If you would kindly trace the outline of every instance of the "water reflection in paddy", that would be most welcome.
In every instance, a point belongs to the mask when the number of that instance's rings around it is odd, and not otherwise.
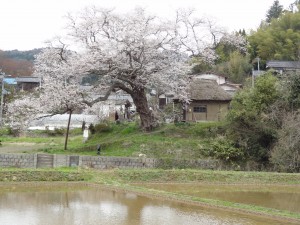
[[[217,185],[199,184],[143,184],[139,186],[144,186],[150,188],[167,191],[190,195],[205,198],[221,200],[254,205],[277,209],[281,210],[285,210],[293,212],[300,213],[300,185],[259,185],[261,186],[253,185],[225,185],[221,184]]]
[[[104,190],[97,188],[86,188],[44,187],[45,188],[14,187],[0,188],[0,224],[3,225],[51,225],[80,225],[78,224],[91,225],[97,224],[114,225],[158,225],[156,224],[165,225],[187,225],[202,224],[206,225],[224,224],[228,225],[241,224],[253,224],[257,225],[268,224],[289,224],[263,218],[218,210],[214,210],[171,201],[154,199],[137,195],[132,193],[127,193]]]

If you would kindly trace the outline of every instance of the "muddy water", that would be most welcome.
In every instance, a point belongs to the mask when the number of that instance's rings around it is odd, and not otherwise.
[[[0,225],[7,225],[77,225],[81,224],[86,225],[102,224],[109,225],[190,225],[198,224],[209,225],[238,225],[245,224],[249,225],[278,224],[289,224],[286,222],[280,222],[253,216],[227,212],[219,210],[215,210],[164,200],[153,199],[141,196],[131,193],[127,193],[103,190],[98,188],[50,187],[35,188],[31,187],[0,187]]]
[[[146,184],[141,186],[146,186],[150,188],[162,190],[195,196],[205,198],[221,200],[239,203],[248,204],[289,211],[293,212],[300,213],[300,185],[259,185],[261,186],[253,185],[214,185],[192,184]]]

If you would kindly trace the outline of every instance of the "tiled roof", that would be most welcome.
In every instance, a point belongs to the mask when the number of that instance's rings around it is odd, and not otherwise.
[[[300,61],[267,61],[267,68],[274,68],[291,69],[300,69]]]

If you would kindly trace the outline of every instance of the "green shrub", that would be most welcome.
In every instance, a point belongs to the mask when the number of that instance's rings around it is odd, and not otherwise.
[[[235,147],[233,143],[233,142],[230,141],[225,139],[219,139],[212,142],[211,148],[209,148],[207,153],[209,157],[210,156],[220,160],[229,162],[232,161],[239,161],[244,159],[244,154],[243,150]]]
[[[95,127],[92,122],[89,126],[89,128],[88,128],[91,133],[91,134],[95,134],[96,130],[95,131]]]
[[[11,134],[11,129],[6,127],[1,129],[0,130],[0,136],[9,135]]]
[[[95,127],[94,125],[95,133],[108,132],[109,132],[113,129],[108,125],[110,124],[103,123],[99,123],[101,124],[96,124]]]
[[[50,136],[63,136],[65,134],[66,130],[65,128],[56,128],[53,130],[46,130],[46,134]]]
[[[76,136],[77,135],[82,135],[82,133],[83,133],[81,128],[76,128],[74,129],[70,129],[70,135]]]

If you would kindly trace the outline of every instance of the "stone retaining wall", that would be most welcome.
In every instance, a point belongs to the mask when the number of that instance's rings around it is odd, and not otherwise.
[[[122,168],[155,168],[156,164],[156,160],[154,159],[140,158],[120,157],[101,157],[85,156],[81,156],[80,159],[80,163],[81,162],[80,166],[87,167],[89,167],[99,169]]]
[[[9,167],[26,168],[36,168],[36,154],[0,154],[0,167]]]
[[[83,156],[61,155],[54,155],[53,159],[53,163],[52,167],[65,167],[78,166],[99,169],[126,168],[188,168],[211,169],[217,169],[218,165],[217,161],[213,160],[169,160],[155,159],[140,157],[142,158],[124,157],[114,157],[92,156]],[[37,168],[38,160],[37,154],[0,154],[0,167],[6,167],[29,168]]]

